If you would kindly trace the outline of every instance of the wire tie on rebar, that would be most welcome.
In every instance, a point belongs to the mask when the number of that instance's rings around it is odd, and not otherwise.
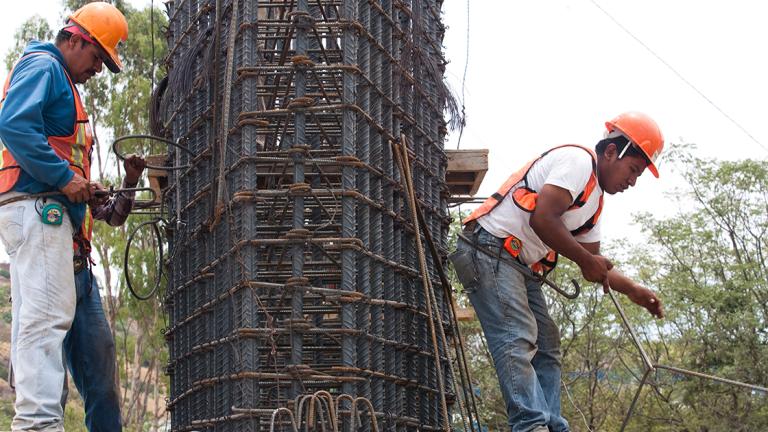
[[[249,125],[259,127],[268,127],[270,124],[270,122],[266,120],[257,119],[251,118],[243,118],[245,119],[240,119],[238,122],[238,127],[243,127],[241,126]]]
[[[309,279],[305,277],[298,276],[294,276],[287,279],[284,284],[285,288],[291,288],[307,286],[309,285]]]
[[[313,372],[309,366],[305,364],[290,364],[285,366],[285,369],[287,373],[297,379],[301,379],[301,378],[306,376],[310,376]]]
[[[233,198],[236,201],[253,199],[255,196],[254,192],[250,191],[241,191],[234,193]]]
[[[302,182],[298,183],[291,184],[288,188],[289,196],[305,196],[311,194],[311,185],[307,183]]]
[[[251,191],[241,191],[233,194],[233,202],[237,203],[244,202],[264,202],[267,200],[263,198],[258,196],[257,196],[255,192]]]
[[[312,68],[316,65],[308,56],[304,55],[296,55],[291,57],[291,61],[295,68],[298,69],[304,70]]]
[[[296,10],[286,14],[286,18],[290,19],[295,27],[300,28],[306,29],[310,28],[314,26],[315,20],[309,12]]]
[[[304,145],[300,144],[301,145],[294,145],[284,151],[289,154],[296,153],[300,153],[306,155],[308,155],[311,148],[309,145],[303,144]]]
[[[345,294],[338,297],[338,302],[349,303],[357,303],[361,302],[365,300],[366,296],[361,293],[351,291]]]
[[[303,96],[304,97],[297,97],[290,101],[287,106],[287,109],[291,110],[296,109],[307,108],[313,106],[315,103],[315,98]]]
[[[332,158],[334,160],[341,164],[357,167],[365,167],[365,163],[355,156],[337,156]]]
[[[293,228],[285,233],[285,238],[293,240],[302,239],[308,239],[312,237],[312,233],[309,229],[301,228]]]

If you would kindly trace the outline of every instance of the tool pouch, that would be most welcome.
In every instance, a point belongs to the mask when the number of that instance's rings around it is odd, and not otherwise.
[[[479,284],[479,275],[477,269],[475,251],[470,248],[459,248],[448,256],[449,261],[452,263],[458,278],[462,285],[465,292],[474,292],[477,288]]]

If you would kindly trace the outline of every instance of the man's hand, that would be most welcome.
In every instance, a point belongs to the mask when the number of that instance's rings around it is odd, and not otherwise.
[[[645,308],[654,316],[658,318],[663,318],[664,314],[662,304],[660,300],[653,291],[638,285],[635,289],[627,293],[627,296],[636,304]]]
[[[141,175],[146,167],[146,163],[145,159],[141,156],[133,154],[130,154],[126,156],[124,163],[125,173],[125,180],[126,184],[132,187],[136,185],[140,179]]]
[[[95,208],[104,204],[109,199],[109,195],[105,193],[103,194],[96,194],[96,192],[101,191],[107,191],[107,189],[101,184],[97,182],[90,183],[93,185],[95,190],[94,195],[92,199],[88,201],[88,204],[91,208]]]
[[[80,203],[89,201],[94,195],[95,187],[84,178],[76,173],[68,184],[64,186],[61,190],[71,202]]]
[[[601,283],[603,284],[604,292],[608,293],[609,285],[608,277],[609,271],[614,267],[610,260],[600,255],[593,254],[591,257],[578,264],[581,270],[583,277],[590,282]]]

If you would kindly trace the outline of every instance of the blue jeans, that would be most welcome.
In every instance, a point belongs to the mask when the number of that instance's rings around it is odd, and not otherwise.
[[[561,355],[559,330],[549,314],[540,283],[524,275],[497,257],[488,255],[459,239],[457,250],[452,259],[458,275],[481,323],[495,366],[503,396],[505,400],[511,432],[526,432],[545,425],[552,432],[569,431],[568,423],[560,414]],[[478,226],[473,235],[474,241],[483,248],[504,254],[511,258],[503,248],[503,241]]]
[[[71,325],[75,312],[75,283],[73,275],[72,248],[72,224],[66,212],[61,225],[49,225],[42,222],[36,200],[28,199],[0,206],[0,238],[10,259],[12,310],[11,357],[16,395],[14,416],[11,427],[13,431],[31,430],[50,432],[63,431],[63,413],[61,403],[61,390],[65,377],[65,370],[61,354],[64,338]],[[23,195],[15,191],[0,195],[0,200]]]
[[[90,432],[103,431],[122,431],[120,412],[119,395],[115,374],[116,370],[115,343],[102,306],[97,280],[92,277],[91,272],[86,268],[75,274],[77,301],[74,321],[64,340],[64,350],[67,363],[74,382],[84,401],[86,426]]]

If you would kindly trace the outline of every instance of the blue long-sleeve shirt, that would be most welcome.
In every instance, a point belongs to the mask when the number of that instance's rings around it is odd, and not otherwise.
[[[65,72],[66,64],[60,50],[51,43],[31,41],[23,53],[42,52],[50,54],[30,56],[20,61],[14,68],[6,98],[0,110],[0,139],[21,167],[19,179],[13,189],[18,192],[35,193],[59,190],[70,182],[74,174],[69,168],[69,163],[58,156],[48,142],[49,136],[68,136],[74,133],[76,113],[74,96]],[[85,204],[73,204],[63,196],[57,197],[67,208],[74,227],[80,227],[85,215]]]

